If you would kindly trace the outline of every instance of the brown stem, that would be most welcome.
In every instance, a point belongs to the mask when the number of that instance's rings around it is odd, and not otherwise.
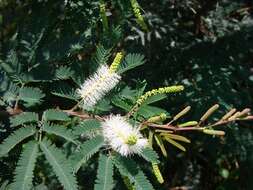
[[[80,104],[82,100],[80,100],[74,107],[69,110],[73,111],[78,108],[78,107]]]
[[[92,115],[87,113],[81,112],[77,112],[70,110],[61,110],[66,113],[67,113],[67,114],[72,116],[76,116],[84,120],[87,119],[98,119],[100,121],[104,121],[104,118],[97,115]]]
[[[128,118],[132,116],[134,112],[136,112],[139,107],[139,105],[137,104],[127,113],[126,117]]]
[[[146,125],[147,125],[154,128],[161,128],[170,130],[175,131],[186,131],[199,130],[199,131],[203,130],[203,127],[188,127],[180,128],[176,126],[165,124],[166,125],[162,125],[151,123],[146,123]]]

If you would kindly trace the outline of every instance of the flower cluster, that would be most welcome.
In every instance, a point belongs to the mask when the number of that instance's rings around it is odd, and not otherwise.
[[[105,141],[111,148],[119,153],[124,156],[127,156],[133,154],[137,154],[141,153],[142,149],[146,147],[148,143],[147,139],[143,138],[143,137],[140,132],[138,127],[134,127],[130,124],[127,122],[125,118],[119,115],[111,115],[110,117],[105,120],[102,124],[103,134]]]
[[[90,109],[108,92],[116,86],[121,78],[117,73],[113,72],[112,73],[107,65],[103,65],[101,66],[100,66],[95,74],[85,81],[81,88],[77,90],[78,95],[82,98],[83,104],[84,109]]]

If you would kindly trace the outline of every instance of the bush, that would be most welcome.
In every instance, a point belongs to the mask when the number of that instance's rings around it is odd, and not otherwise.
[[[0,175],[1,189],[96,189],[144,189],[252,189],[253,185],[249,179],[253,162],[252,151],[253,142],[250,109],[252,105],[252,96],[250,92],[252,85],[252,3],[236,1],[178,1],[164,0],[148,2],[132,0],[96,1],[80,1],[76,0],[56,1],[11,1],[0,1],[0,20],[1,26],[0,43],[0,81],[1,131],[0,158],[1,170]],[[219,127],[226,124],[225,128]]]

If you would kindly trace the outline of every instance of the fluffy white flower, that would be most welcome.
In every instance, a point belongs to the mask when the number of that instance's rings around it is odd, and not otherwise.
[[[97,102],[99,100],[108,92],[115,87],[121,78],[117,73],[113,72],[112,73],[107,65],[103,65],[98,68],[97,72],[93,74],[90,78],[85,81],[81,88],[77,90],[78,95],[82,98],[83,102],[83,105],[85,109],[91,109]]]
[[[142,150],[144,148],[148,145],[148,142],[141,134],[138,127],[134,127],[130,124],[124,118],[119,115],[111,115],[110,117],[105,120],[102,124],[103,133],[106,143],[114,150],[120,153],[121,155],[126,156],[136,153],[137,154],[139,154]]]

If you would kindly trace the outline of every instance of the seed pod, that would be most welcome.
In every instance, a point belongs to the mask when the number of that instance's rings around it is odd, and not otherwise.
[[[236,109],[234,108],[232,109],[221,118],[222,121],[226,120],[233,115],[236,111]]]
[[[247,116],[251,110],[249,108],[245,108],[245,109],[241,111],[241,116],[239,117]]]
[[[189,121],[185,123],[183,123],[178,125],[178,127],[183,127],[194,126],[198,124],[198,122],[196,121]]]
[[[220,130],[205,129],[204,129],[203,132],[203,133],[207,134],[212,135],[224,136],[225,134],[225,132]]]
[[[167,117],[168,116],[164,113],[161,114],[157,116],[152,117],[147,120],[147,122],[153,123],[161,121],[164,121]]]
[[[164,180],[159,168],[157,163],[152,163],[152,165],[153,171],[157,179],[160,184],[164,183]]]
[[[229,118],[228,117],[228,121],[232,121],[238,118],[241,114],[241,112],[239,111],[237,112]]]
[[[190,111],[191,107],[192,106],[188,106],[181,111],[175,116],[174,117],[173,119],[174,121],[178,119]]]
[[[216,104],[215,105],[208,109],[206,113],[201,117],[199,124],[202,123],[212,114],[220,107],[218,106],[220,105]]]

